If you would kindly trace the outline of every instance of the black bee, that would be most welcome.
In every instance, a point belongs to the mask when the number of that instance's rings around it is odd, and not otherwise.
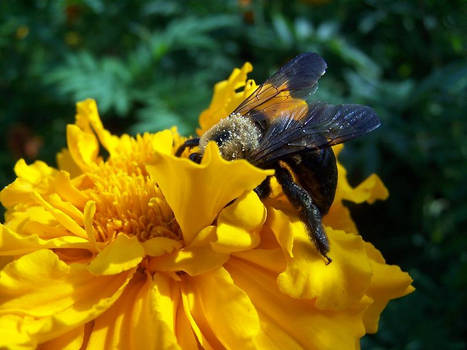
[[[285,194],[293,205],[298,209],[300,217],[307,226],[309,236],[323,257],[330,263],[328,238],[322,226],[321,219],[328,211],[333,201],[337,184],[337,171],[335,155],[330,147],[370,132],[381,125],[376,113],[369,107],[355,104],[332,105],[320,102],[312,103],[308,100],[315,90],[319,79],[325,72],[327,64],[317,53],[306,53],[298,56],[290,61],[261,85],[228,116],[209,129],[199,138],[188,139],[177,151],[175,155],[180,156],[185,148],[199,146],[199,153],[191,153],[190,159],[199,163],[209,141],[216,141],[223,157],[228,160],[245,159],[257,167],[275,169],[275,175]],[[268,178],[255,189],[260,198],[266,198],[270,193],[270,183]]]

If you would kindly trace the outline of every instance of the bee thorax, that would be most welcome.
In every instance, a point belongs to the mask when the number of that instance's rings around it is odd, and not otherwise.
[[[220,151],[223,158],[230,160],[246,158],[250,152],[259,146],[259,141],[261,137],[261,133],[259,129],[251,119],[237,114],[232,114],[221,120],[215,125],[205,132],[200,139],[200,143],[199,145],[201,153],[203,153],[209,141],[215,141],[218,145]]]

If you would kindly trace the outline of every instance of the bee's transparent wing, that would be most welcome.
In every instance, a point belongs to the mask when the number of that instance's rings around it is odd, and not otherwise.
[[[289,155],[305,150],[313,150],[338,144],[352,139],[372,131],[380,126],[380,121],[375,112],[369,107],[361,105],[351,104],[333,105],[322,103],[316,103],[311,105],[301,106],[294,110],[283,113],[270,124],[263,137],[258,148],[250,155],[249,160],[255,165],[265,165]]]
[[[261,125],[266,125],[270,122],[279,117],[279,113],[285,108],[289,110],[293,110],[302,105],[306,105],[306,101],[315,91],[319,78],[324,74],[327,67],[326,63],[317,53],[306,53],[298,56],[291,60],[262,84],[247,98],[237,107],[233,113],[238,113],[242,115],[251,117]]]

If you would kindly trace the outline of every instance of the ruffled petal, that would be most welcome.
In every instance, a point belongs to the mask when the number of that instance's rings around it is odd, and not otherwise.
[[[111,135],[111,133],[104,128],[99,116],[95,100],[91,99],[87,99],[77,103],[76,106],[77,110],[76,119],[76,125],[82,130],[88,134],[95,132],[100,142],[107,150],[111,155],[118,143],[119,138],[115,136]]]
[[[86,264],[74,264],[68,265],[62,261],[50,250],[39,250],[13,261],[3,268],[0,274],[0,319],[8,318],[15,328],[15,337],[8,338],[8,346],[14,348],[19,337],[29,337],[31,343],[35,344],[45,342],[62,335],[98,316],[111,306],[120,295],[133,274],[133,270],[118,275],[97,277],[88,272]]]
[[[4,188],[0,193],[0,200],[5,208],[11,208],[18,204],[23,206],[36,203],[33,193],[45,194],[50,192],[50,179],[53,179],[57,175],[57,170],[40,161],[36,161],[28,166],[23,159],[19,159],[15,166],[15,171],[17,178],[14,182]]]
[[[340,162],[337,162],[338,174],[338,186],[336,190],[335,202],[340,201],[343,199],[358,203],[368,202],[370,204],[374,203],[377,200],[383,200],[388,199],[389,193],[383,182],[381,180],[375,173],[371,175],[356,187],[352,188],[348,182],[346,169],[342,166]],[[332,148],[337,156],[341,152],[344,146],[341,144]]]
[[[218,252],[229,253],[239,251],[252,249],[258,245],[260,241],[259,232],[263,225],[266,219],[266,209],[258,197],[255,192],[249,192],[240,197],[231,205],[222,210],[217,221],[217,240],[211,244],[214,250]]]
[[[302,221],[290,221],[290,217],[275,210],[271,228],[278,236],[288,235],[292,237],[283,239],[288,245],[284,248],[289,248],[289,243],[292,239],[292,251],[287,254],[287,269],[278,276],[278,286],[282,292],[296,298],[315,299],[316,307],[325,310],[342,310],[359,303],[370,283],[371,275],[371,270],[361,237],[356,235],[351,235],[326,227],[331,249],[329,255],[333,260],[332,264],[326,265],[324,260],[308,237],[305,225]]]
[[[215,230],[217,229],[213,226],[209,226],[200,231],[191,244],[181,249],[168,254],[157,257],[151,259],[148,266],[151,271],[161,271],[172,272],[183,271],[192,276],[198,275],[221,267],[229,258],[228,254],[216,252],[211,245],[216,239]]]
[[[198,135],[202,134],[221,119],[227,116],[245,99],[258,87],[253,80],[247,80],[247,74],[253,70],[251,63],[245,63],[241,69],[235,68],[228,79],[217,83],[214,88],[214,94],[209,108],[203,111],[200,116],[199,121],[201,128],[197,130]],[[241,87],[244,90],[237,92]]]
[[[222,208],[232,200],[253,189],[263,181],[268,175],[272,175],[273,171],[259,169],[244,160],[240,160],[228,162],[221,157],[216,144],[213,142],[208,145],[206,152],[200,165],[194,163],[186,159],[182,159],[169,155],[158,153],[153,166],[147,166],[148,172],[160,188],[165,198],[174,212],[175,217],[181,228],[185,242],[189,243],[200,230],[211,224]]]
[[[153,280],[148,276],[141,273],[137,273],[120,298],[111,308],[95,320],[88,344],[88,349],[119,349],[123,350],[142,349],[151,349],[172,350],[179,349],[174,329],[175,321],[175,313],[177,309],[177,300],[174,295],[179,294],[178,290],[170,279],[162,275],[156,275]]]
[[[96,275],[113,275],[136,267],[144,257],[145,251],[142,245],[138,240],[136,236],[132,236],[130,237],[124,234],[119,234],[117,238],[101,251],[98,254],[91,262],[89,265],[89,271]]]
[[[194,277],[189,282],[196,299],[203,311],[205,319],[217,340],[227,349],[255,349],[254,340],[260,329],[259,319],[254,306],[245,292],[236,286],[226,270],[222,268],[220,269]],[[193,315],[194,319],[197,320],[197,315]]]
[[[312,301],[292,298],[280,292],[277,287],[276,280],[276,274],[267,271],[257,266],[232,257],[225,266],[237,286],[245,291],[255,306],[261,321],[261,330],[255,341],[258,348],[263,349],[273,344],[272,349],[283,349],[290,345],[292,349],[317,349],[324,350],[347,349],[359,349],[358,341],[365,332],[360,312],[344,311],[327,311],[317,309]]]
[[[0,255],[22,255],[39,249],[50,248],[69,248],[86,249],[92,251],[96,248],[86,239],[79,237],[69,235],[65,236],[48,239],[43,239],[36,235],[23,235],[15,232],[6,226],[0,224]]]
[[[404,296],[414,291],[414,287],[411,286],[412,280],[408,273],[403,272],[398,266],[386,264],[382,255],[372,244],[365,242],[365,249],[369,258],[373,273],[370,285],[366,293],[369,297],[373,299],[373,303],[368,307],[363,316],[364,323],[368,333],[377,333],[380,314],[390,300]]]

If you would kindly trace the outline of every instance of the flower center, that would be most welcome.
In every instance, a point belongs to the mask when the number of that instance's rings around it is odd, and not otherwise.
[[[96,211],[93,222],[99,241],[110,241],[120,233],[137,236],[141,242],[156,237],[166,237],[178,240],[182,239],[181,231],[172,211],[159,189],[146,172],[145,167],[153,153],[147,150],[144,137],[130,140],[134,147],[128,147],[134,152],[130,156],[129,152],[119,153],[118,157],[110,159],[88,174],[94,185],[90,192],[90,196],[96,203]]]

